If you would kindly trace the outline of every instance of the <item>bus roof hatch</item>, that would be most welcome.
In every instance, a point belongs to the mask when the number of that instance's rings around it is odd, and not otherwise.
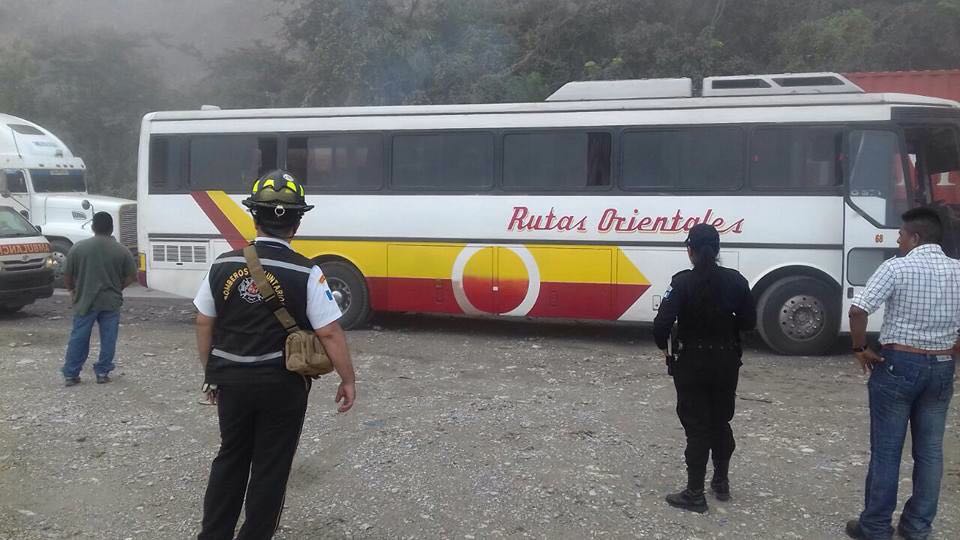
[[[862,89],[842,75],[836,73],[821,72],[817,73],[804,73],[710,77],[705,78],[702,93],[703,97],[811,94],[865,93]]]
[[[692,80],[688,78],[680,78],[668,79],[644,79],[609,81],[579,81],[567,83],[547,98],[547,102],[580,101],[619,100],[665,98],[687,98],[692,97]]]

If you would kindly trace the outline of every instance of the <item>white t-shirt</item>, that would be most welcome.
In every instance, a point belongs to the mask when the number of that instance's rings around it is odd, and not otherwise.
[[[340,318],[342,314],[325,279],[319,266],[312,266],[307,284],[307,315],[312,327],[316,330],[336,321]],[[211,317],[217,317],[215,302],[209,282],[209,272],[203,280],[194,299],[193,303],[201,314]],[[271,242],[291,247],[289,243],[278,239],[258,237],[256,242]]]

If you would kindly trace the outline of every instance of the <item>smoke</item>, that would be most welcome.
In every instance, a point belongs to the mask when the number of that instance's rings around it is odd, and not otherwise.
[[[256,0],[0,0],[0,45],[44,43],[68,36],[92,34],[104,30],[132,36],[142,47],[142,53],[158,62],[157,73],[163,73],[165,82],[173,86],[190,86],[203,76],[204,62],[217,57],[228,50],[249,45],[258,40],[267,43],[273,42],[282,27],[275,2]]]

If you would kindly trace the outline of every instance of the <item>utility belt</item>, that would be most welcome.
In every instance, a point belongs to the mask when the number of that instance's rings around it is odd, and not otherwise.
[[[693,341],[681,341],[678,342],[678,352],[687,351],[741,351],[741,345],[736,342],[715,342]]]
[[[675,376],[678,365],[681,363],[681,358],[685,352],[689,353],[694,352],[735,352],[738,354],[742,354],[742,348],[740,342],[730,341],[724,342],[692,341],[675,339],[671,336],[668,340],[668,348],[666,361],[668,374],[670,376]]]

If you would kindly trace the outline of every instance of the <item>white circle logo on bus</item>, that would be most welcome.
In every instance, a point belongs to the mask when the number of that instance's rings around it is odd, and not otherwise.
[[[508,316],[524,316],[532,310],[539,296],[540,286],[540,275],[535,259],[528,249],[521,245],[494,246],[471,244],[464,247],[457,256],[454,262],[451,275],[454,296],[458,305],[465,314],[475,315],[482,314],[500,314]],[[499,248],[499,282],[495,285],[493,279],[493,267],[494,255]]]

